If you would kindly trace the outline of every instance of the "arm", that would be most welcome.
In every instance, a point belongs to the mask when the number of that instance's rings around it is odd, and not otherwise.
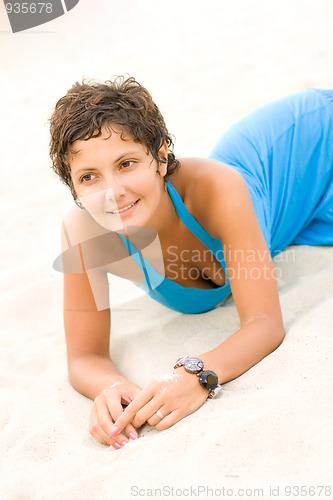
[[[223,249],[232,292],[240,320],[241,328],[211,352],[199,355],[206,365],[217,373],[220,383],[224,383],[237,377],[253,366],[279,346],[285,335],[275,272],[272,260],[258,224],[249,193],[245,182],[241,175],[235,170],[227,167],[225,176],[221,182],[214,184],[212,201],[208,211],[211,216],[208,226],[219,235],[223,243]],[[222,221],[216,214],[223,214]]]
[[[94,399],[105,389],[117,381],[124,379],[110,358],[109,349],[109,335],[111,324],[111,318],[110,309],[97,311],[92,294],[87,273],[76,274],[64,273],[64,322],[66,337],[68,372],[71,385],[79,392],[90,399]]]
[[[238,172],[230,167],[225,166],[222,176],[210,176],[210,181],[205,194],[204,181],[194,183],[198,190],[191,195],[192,200],[201,200],[203,204],[198,211],[207,218],[201,223],[210,234],[222,240],[225,259],[231,287],[241,324],[241,328],[213,350],[202,354],[189,353],[203,360],[205,370],[212,370],[216,372],[220,383],[225,383],[241,375],[278,347],[284,336],[284,329],[278,294],[278,289],[272,260],[258,224],[246,183]],[[199,386],[197,378],[182,367],[176,369],[177,377],[168,381],[162,380],[154,381],[132,402],[115,424],[115,432],[122,429],[125,424],[131,420],[136,426],[144,419],[160,430],[168,428],[200,407],[207,398],[208,392]],[[161,420],[153,414],[159,409],[166,417]]]
[[[284,336],[284,330],[279,326],[274,318],[268,317],[256,318],[244,325],[237,331],[216,348],[208,352],[198,355],[208,369],[215,371],[221,384],[225,383],[234,379],[241,375],[277,348],[283,340]]]
[[[83,273],[64,273],[64,322],[66,337],[67,356],[69,380],[74,388],[83,395],[94,400],[92,408],[90,426],[90,433],[103,444],[119,444],[129,439],[124,435],[119,436],[117,440],[112,440],[110,433],[113,421],[123,412],[122,404],[128,404],[141,390],[138,386],[121,375],[119,371],[110,358],[109,346],[111,319],[110,308],[99,310],[97,308],[88,274],[85,270],[81,251]],[[103,290],[106,295],[104,302],[109,299],[108,294],[108,282],[106,273],[98,272],[94,277],[94,286],[98,285],[99,291]],[[64,223],[62,231],[62,249],[65,250],[70,241],[70,233]],[[136,432],[132,425],[124,430],[128,436],[131,432],[136,436]]]

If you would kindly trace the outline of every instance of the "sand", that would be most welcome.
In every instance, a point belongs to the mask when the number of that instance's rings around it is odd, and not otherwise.
[[[140,438],[119,451],[99,445],[87,432],[91,402],[76,392],[68,383],[62,315],[62,278],[51,266],[59,251],[60,221],[72,203],[71,197],[49,168],[47,120],[57,99],[76,81],[84,77],[106,80],[116,74],[130,73],[147,86],[164,114],[170,131],[175,135],[178,156],[207,156],[215,141],[228,126],[256,106],[307,87],[333,87],[332,3],[328,0],[232,1],[219,0],[155,2],[151,0],[100,1],[82,0],[68,15],[24,33],[11,34],[4,7],[0,5],[1,171],[1,326],[0,499],[129,499],[135,497],[207,498],[232,496],[294,498],[300,491],[288,496],[288,487],[304,486],[305,498],[328,498],[332,484],[333,452],[333,365],[332,361],[333,247],[291,247],[274,259],[279,278],[280,299],[287,336],[281,347],[241,377],[225,385],[221,398],[205,403],[201,409],[165,432],[146,426],[140,431]],[[111,348],[113,359],[123,373],[141,385],[167,372],[180,355],[215,347],[240,327],[234,300],[208,313],[194,316],[178,314],[139,294],[133,284],[112,277],[112,325]]]

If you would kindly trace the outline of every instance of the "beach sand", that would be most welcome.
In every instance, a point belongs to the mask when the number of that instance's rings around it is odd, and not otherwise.
[[[333,247],[291,246],[274,259],[279,282],[281,304],[287,336],[282,346],[242,376],[224,386],[221,398],[206,402],[201,409],[162,433],[148,426],[141,429],[140,438],[119,451],[102,446],[89,435],[88,428],[91,401],[77,393],[68,382],[62,312],[62,276],[51,267],[60,250],[59,238],[61,219],[73,202],[69,193],[49,168],[47,120],[55,103],[74,82],[84,77],[104,80],[123,73],[131,74],[148,87],[165,117],[169,129],[176,137],[176,152],[180,156],[207,156],[221,133],[244,114],[269,101],[308,87],[333,87],[332,3],[327,0],[285,0],[266,2],[259,0],[169,1],[166,5],[149,0],[119,2],[82,0],[68,15],[26,32],[12,34],[2,5],[0,11],[1,71],[0,75],[1,131],[1,296],[0,309],[1,325],[0,498],[20,500],[41,499],[129,499],[135,497],[208,498],[233,496],[290,498],[288,487],[305,486],[306,498],[329,498],[333,493],[332,473],[333,463],[333,355]],[[240,327],[234,299],[203,315],[183,315],[167,309],[138,292],[133,284],[111,277],[112,330],[111,335],[111,356],[121,371],[141,386],[170,370],[177,357],[212,349]]]

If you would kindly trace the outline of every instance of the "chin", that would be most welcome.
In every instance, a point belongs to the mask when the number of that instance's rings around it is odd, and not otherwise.
[[[123,230],[125,226],[123,222],[120,217],[113,216],[102,214],[97,214],[88,210],[92,218],[102,227],[108,230],[109,231],[118,231]]]

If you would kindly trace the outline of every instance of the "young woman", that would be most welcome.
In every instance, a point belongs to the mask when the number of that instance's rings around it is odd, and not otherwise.
[[[192,158],[177,160],[172,152],[173,144],[162,117],[147,90],[133,79],[119,78],[111,82],[75,84],[57,104],[51,119],[51,138],[50,153],[55,171],[70,189],[77,204],[65,218],[62,232],[63,254],[58,264],[64,273],[64,317],[70,382],[76,390],[93,400],[89,432],[101,443],[119,448],[138,436],[136,429],[146,422],[160,430],[165,430],[196,410],[209,398],[215,396],[221,385],[241,375],[279,346],[285,335],[272,257],[291,244],[333,245],[333,91],[310,89],[262,107],[232,127],[221,139],[208,159]],[[108,273],[113,273],[133,281],[154,299],[182,313],[203,313],[220,304],[232,293],[240,319],[241,328],[214,349],[177,360],[166,376],[152,381],[143,389],[123,376],[112,362],[109,351],[110,315]]]

